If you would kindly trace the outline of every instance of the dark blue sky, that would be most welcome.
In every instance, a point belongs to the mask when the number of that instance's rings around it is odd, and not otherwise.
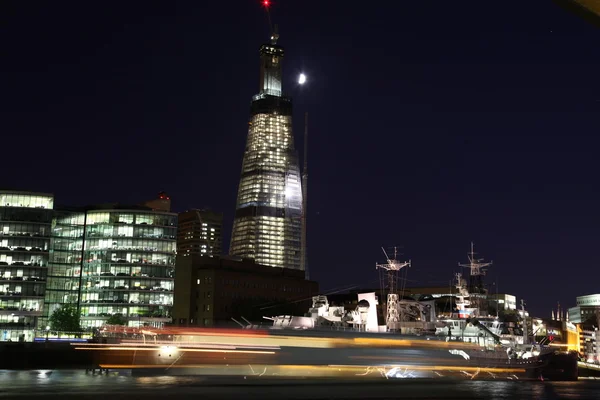
[[[302,113],[310,113],[309,262],[312,275],[324,290],[353,284],[378,286],[375,261],[383,261],[380,246],[400,246],[413,263],[408,275],[414,285],[446,285],[465,258],[471,239],[484,257],[495,260],[487,281],[499,280],[499,289],[525,299],[533,313],[548,316],[557,301],[572,307],[577,295],[600,293],[598,156],[600,111],[600,29],[550,2],[539,0],[493,2],[399,1],[370,2],[276,0],[271,13],[287,52],[284,66],[288,93],[294,97],[296,140],[301,145]],[[53,192],[59,204],[80,204],[110,201],[137,202],[164,190],[171,194],[176,211],[205,206],[225,213],[225,244],[229,239],[252,95],[258,91],[258,47],[269,37],[266,17],[257,0],[188,2],[3,2],[1,6],[1,77],[2,187]],[[299,71],[308,74],[309,83],[300,90],[293,82]]]

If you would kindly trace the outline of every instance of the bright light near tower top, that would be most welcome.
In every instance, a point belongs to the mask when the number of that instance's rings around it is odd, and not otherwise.
[[[267,8],[270,6],[270,1],[268,0],[264,0],[263,2],[263,6]]]
[[[306,81],[306,75],[302,73],[299,75],[298,82],[301,85],[305,83]]]

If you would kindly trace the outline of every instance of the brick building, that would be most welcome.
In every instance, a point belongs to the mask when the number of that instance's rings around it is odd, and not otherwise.
[[[176,264],[175,293],[173,317],[173,324],[183,326],[225,326],[234,324],[232,318],[239,319],[243,317],[255,323],[268,323],[262,316],[289,315],[304,315],[311,305],[312,296],[318,294],[318,282],[305,280],[304,271],[284,268],[277,268],[256,264],[253,260],[230,257],[203,257],[197,255],[178,256]]]

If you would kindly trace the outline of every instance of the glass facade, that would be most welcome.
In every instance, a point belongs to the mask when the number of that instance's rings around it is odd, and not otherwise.
[[[63,303],[77,303],[82,317],[82,326],[88,328],[102,326],[111,315],[120,314],[127,319],[130,326],[150,325],[158,326],[171,321],[176,246],[177,214],[145,210],[97,210],[58,212],[52,226],[52,240],[49,271],[50,284],[47,291],[45,318]]]
[[[63,304],[78,304],[80,295],[80,281],[83,252],[83,235],[85,223],[85,212],[56,211],[52,224],[52,235],[48,271],[48,281],[43,318],[39,326],[43,327],[48,324],[47,319],[50,314]]]
[[[53,203],[53,196],[46,194],[0,191],[0,341],[32,341],[35,329],[43,310],[48,266]]]
[[[230,249],[230,254],[253,259],[260,264],[276,267],[300,269],[302,200],[299,168],[292,130],[292,105],[290,99],[281,95],[281,63],[283,56],[283,48],[275,44],[276,40],[269,45],[263,45],[260,50],[261,58],[261,92],[253,97],[247,142],[243,162]]]

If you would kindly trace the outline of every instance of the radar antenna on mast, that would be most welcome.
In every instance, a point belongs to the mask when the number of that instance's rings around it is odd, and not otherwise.
[[[482,293],[483,288],[481,276],[483,276],[487,273],[485,267],[491,266],[494,262],[484,262],[482,257],[479,259],[475,258],[474,245],[471,241],[471,248],[468,254],[469,263],[466,264],[458,263],[459,266],[469,268],[471,277],[469,291],[472,293]]]
[[[380,276],[382,289],[382,295],[385,295],[385,290],[387,287],[386,324],[388,331],[395,331],[399,329],[399,324],[401,320],[401,316],[399,314],[399,298],[397,284],[399,272],[402,268],[411,266],[411,261],[403,262],[397,260],[397,248],[394,246],[394,255],[391,260],[384,248],[382,247],[383,252],[386,258],[386,263],[382,264],[376,263],[376,269],[378,269],[382,272]]]

